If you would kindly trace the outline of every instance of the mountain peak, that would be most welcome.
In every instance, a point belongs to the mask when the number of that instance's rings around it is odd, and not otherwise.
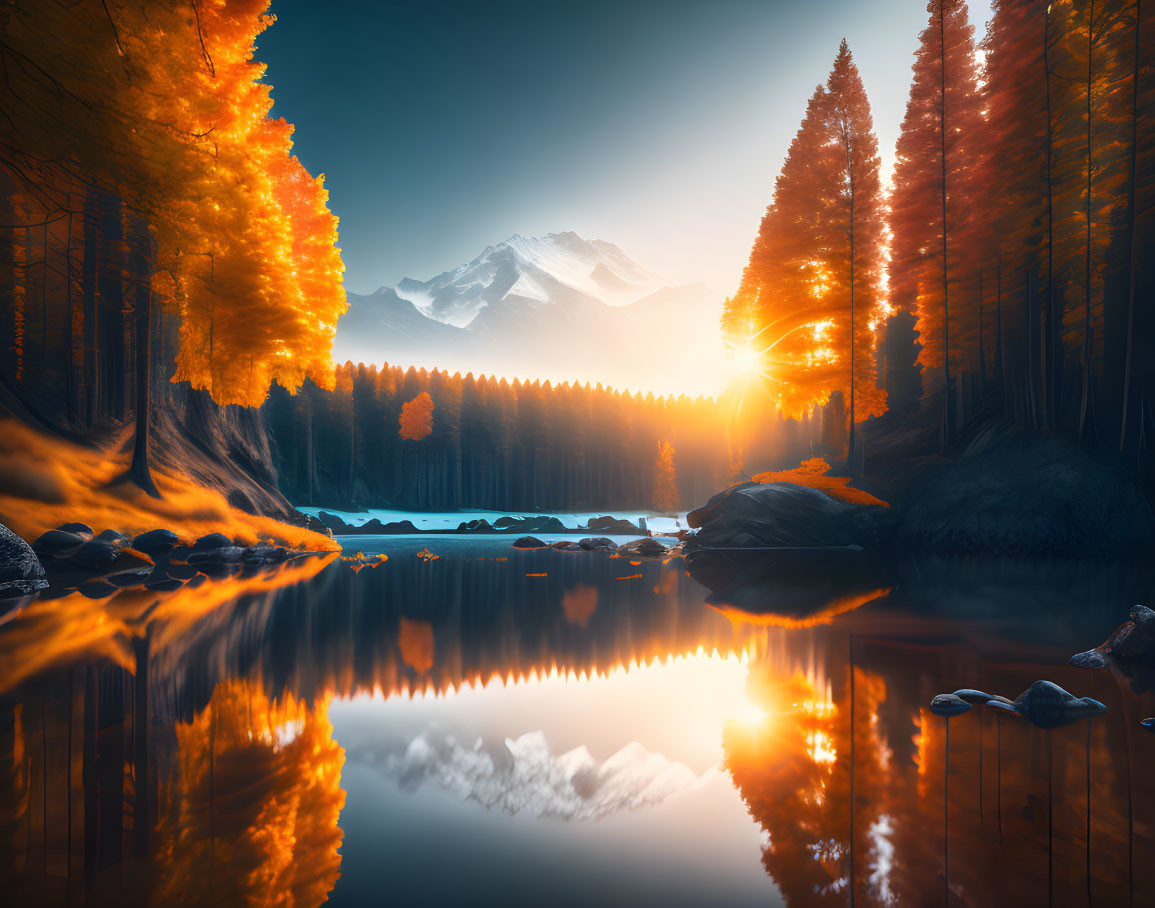
[[[536,237],[514,234],[499,244],[490,246],[470,262],[423,282],[405,277],[393,290],[430,318],[461,328],[469,326],[484,309],[501,306],[574,305],[596,301],[612,306],[627,305],[660,289],[665,282],[632,260],[617,245],[601,240],[587,240],[572,230]]]

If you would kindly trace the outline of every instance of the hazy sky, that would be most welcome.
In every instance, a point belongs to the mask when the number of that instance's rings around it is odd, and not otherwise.
[[[815,85],[825,80],[841,39],[846,36],[869,93],[885,167],[889,168],[908,92],[914,50],[927,18],[925,0],[473,0],[450,2],[272,0],[278,22],[260,39],[259,53],[274,89],[274,113],[296,124],[296,152],[311,173],[325,172],[333,210],[339,215],[348,289],[364,293],[408,276],[424,279],[470,259],[513,233],[533,235],[566,230],[615,242],[643,265],[677,283],[702,281],[728,294],[736,285],[781,163]],[[971,14],[980,31],[990,11],[981,0]]]

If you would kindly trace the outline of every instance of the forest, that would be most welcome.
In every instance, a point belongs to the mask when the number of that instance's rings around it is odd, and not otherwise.
[[[997,423],[1058,435],[1129,472],[1150,494],[1155,338],[1155,213],[1150,3],[1142,0],[996,0],[986,35],[977,40],[963,0],[931,0],[889,187],[885,183],[867,92],[845,40],[825,84],[817,86],[781,168],[739,285],[725,303],[721,327],[734,356],[756,367],[719,399],[666,399],[624,391],[331,362],[332,338],[345,305],[337,225],[323,184],[292,155],[292,125],[271,116],[272,98],[254,43],[272,21],[265,0],[223,4],[11,3],[0,12],[5,79],[0,87],[0,316],[7,330],[0,356],[0,405],[36,430],[129,459],[122,480],[160,497],[153,470],[212,484],[243,510],[267,510],[268,501],[336,507],[685,508],[728,483],[820,455],[869,480],[915,459],[959,452],[981,427]]]
[[[730,345],[759,359],[767,392],[786,413],[803,413],[839,392],[847,402],[849,449],[855,451],[855,426],[897,404],[908,410],[914,380],[938,450],[949,450],[974,424],[996,419],[1059,435],[1118,462],[1139,479],[1150,484],[1155,284],[1153,210],[1152,3],[1103,0],[996,0],[986,36],[977,42],[963,0],[932,0],[913,67],[913,83],[897,146],[892,187],[884,191],[869,102],[845,41],[825,85],[817,86],[782,167],[738,291],[727,301],[723,324]]]
[[[811,421],[782,421],[779,432],[749,438],[712,398],[663,398],[583,385],[541,383],[386,366],[382,368],[348,363],[336,369],[336,390],[330,394],[308,383],[295,396],[275,387],[262,410],[282,491],[290,500],[303,505],[358,508],[387,506],[420,509],[471,507],[499,510],[641,508],[673,511],[704,499],[742,470],[742,456],[756,460],[797,460],[807,452]]]

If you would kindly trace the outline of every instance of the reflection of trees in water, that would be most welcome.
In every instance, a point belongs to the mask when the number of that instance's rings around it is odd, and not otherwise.
[[[765,721],[755,726],[728,723],[723,738],[727,765],[751,813],[769,834],[762,861],[790,904],[845,904],[852,860],[857,895],[885,892],[884,876],[872,881],[867,866],[877,856],[871,844],[871,832],[886,809],[877,797],[861,798],[861,791],[877,791],[889,758],[878,732],[877,709],[886,696],[886,685],[876,676],[856,669],[853,734],[855,805],[852,818],[849,765],[852,729],[849,698],[836,703],[800,672],[776,679],[764,664],[752,669],[748,687],[751,696],[766,713]],[[853,855],[850,847],[853,821]]]
[[[316,905],[325,900],[339,876],[341,833],[337,821],[346,796],[339,783],[345,753],[333,739],[327,698],[310,707],[286,693],[276,702],[248,683],[226,682],[216,688],[208,706],[190,721],[176,725],[178,765],[159,812],[157,861],[161,873],[153,899],[162,905],[187,900],[195,903]]]
[[[951,905],[1047,904],[1049,891],[1055,903],[1148,904],[1155,898],[1154,778],[1140,769],[1155,755],[1147,736],[1135,733],[1137,716],[1154,703],[1135,698],[1125,683],[1069,668],[1063,662],[1067,648],[1035,647],[987,638],[983,646],[957,626],[943,622],[857,614],[851,621],[886,633],[855,636],[851,671],[850,633],[838,626],[786,632],[780,650],[751,665],[750,696],[767,714],[757,726],[727,725],[724,736],[727,765],[754,819],[768,834],[762,861],[791,905],[845,904],[852,860],[855,904],[942,904],[948,884]],[[975,710],[951,720],[947,763],[946,721],[925,709],[934,693],[967,685],[1013,696],[1041,676],[1108,704],[1110,713],[1093,721],[1089,747],[1086,721],[1050,732],[1035,729],[1019,718]],[[824,667],[828,683],[796,668],[809,662]],[[944,785],[949,770],[949,805],[944,805]],[[851,760],[855,811],[851,819]],[[806,646],[815,648],[818,658],[802,654]]]

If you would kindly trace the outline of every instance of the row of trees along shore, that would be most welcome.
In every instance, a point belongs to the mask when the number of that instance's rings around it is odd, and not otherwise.
[[[795,462],[808,451],[814,422],[780,420],[779,432],[757,432],[760,443],[737,431],[727,415],[733,407],[712,398],[658,397],[570,383],[530,382],[390,366],[346,365],[337,367],[336,392],[326,392],[308,383],[294,396],[274,387],[263,411],[283,493],[300,505],[429,508],[473,507],[497,510],[643,508],[672,509],[702,502],[743,471],[742,455],[757,463]]]
[[[1152,79],[1155,2],[1146,0],[996,0],[985,37],[977,43],[963,0],[931,0],[913,67],[914,78],[897,148],[892,188],[884,193],[869,103],[845,41],[827,82],[816,89],[780,173],[739,289],[726,304],[722,325],[731,346],[762,355],[767,393],[788,413],[802,413],[838,394],[846,403],[852,456],[855,424],[887,410],[909,412],[921,396],[937,414],[938,445],[952,445],[975,419],[1002,415],[1030,428],[1061,433],[1085,446],[1120,458],[1147,479],[1155,385],[1155,83]]]

